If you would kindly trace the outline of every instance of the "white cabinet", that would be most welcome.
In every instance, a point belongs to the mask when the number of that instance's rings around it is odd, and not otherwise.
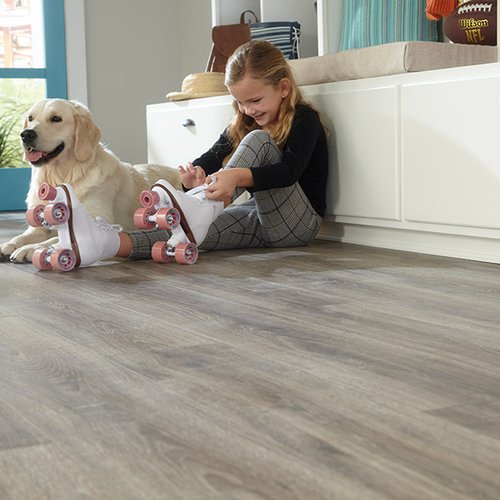
[[[359,88],[351,91],[348,84],[340,84],[336,86],[329,85],[306,87],[305,92],[309,100],[320,110],[329,130],[329,149],[330,164],[327,212],[332,215],[396,220],[400,219],[399,166],[397,161],[398,117],[398,93],[397,88],[389,86],[372,87],[368,89]]]
[[[500,263],[500,126],[500,63],[480,65],[310,86],[304,89],[334,129],[330,136],[330,161],[327,218],[321,237],[353,243]]]
[[[157,104],[147,106],[148,162],[175,167],[186,164],[199,156],[212,146],[234,115],[234,109],[232,105],[232,98],[230,95]]]
[[[483,228],[500,228],[500,75],[482,78],[470,77],[457,81],[444,81],[425,84],[403,86],[402,93],[403,110],[402,119],[403,138],[402,159],[404,170],[403,199],[406,220],[417,222]]]

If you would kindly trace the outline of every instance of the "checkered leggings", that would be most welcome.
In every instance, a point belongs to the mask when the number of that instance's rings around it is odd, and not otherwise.
[[[319,231],[322,219],[315,211],[298,183],[287,187],[255,192],[252,198],[243,204],[228,206],[212,224],[205,239],[199,247],[204,250],[230,249],[258,247],[293,247],[306,245],[313,240]],[[260,129],[246,135],[224,168],[244,167],[249,168],[264,168],[281,160],[281,152],[269,135]],[[166,241],[169,237],[168,231],[153,230],[130,232],[133,247],[130,259],[149,258],[154,241]],[[240,191],[235,193],[235,197],[239,195]]]

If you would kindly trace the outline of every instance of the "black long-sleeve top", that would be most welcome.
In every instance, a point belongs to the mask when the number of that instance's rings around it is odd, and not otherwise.
[[[325,132],[317,112],[309,106],[305,104],[297,107],[289,136],[284,146],[281,162],[261,168],[252,169],[254,186],[250,191],[259,191],[289,186],[298,181],[308,199],[319,216],[324,217],[326,206],[326,186],[328,171],[328,151]],[[204,154],[192,162],[194,166],[201,166],[207,175],[214,173],[222,168],[224,159],[231,151],[231,143],[225,130],[214,145]]]

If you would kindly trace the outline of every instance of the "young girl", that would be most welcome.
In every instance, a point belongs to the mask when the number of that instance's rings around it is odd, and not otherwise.
[[[159,193],[156,206],[173,206],[180,210],[182,227],[190,240],[204,250],[228,249],[258,247],[289,247],[306,245],[314,239],[318,232],[325,212],[328,159],[326,136],[318,114],[304,99],[294,80],[291,70],[280,50],[270,43],[262,41],[251,41],[238,48],[229,60],[226,68],[225,83],[234,98],[235,117],[209,151],[179,170],[184,187],[191,190],[186,193],[176,190],[165,181],[159,181],[153,189]],[[65,201],[72,206],[70,220],[59,227],[60,247],[77,249],[77,265],[84,266],[103,258],[115,256],[137,259],[150,257],[153,244],[157,241],[167,241],[173,234],[167,229],[154,229],[146,231],[120,232],[101,221],[92,219],[79,203],[69,185],[58,187],[58,201]],[[230,201],[235,199],[245,189],[252,195],[249,201],[224,207]]]

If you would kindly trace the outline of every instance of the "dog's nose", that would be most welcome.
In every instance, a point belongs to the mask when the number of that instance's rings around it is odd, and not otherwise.
[[[27,144],[31,143],[36,140],[37,136],[37,133],[32,129],[26,129],[21,132],[21,138],[23,142]]]

